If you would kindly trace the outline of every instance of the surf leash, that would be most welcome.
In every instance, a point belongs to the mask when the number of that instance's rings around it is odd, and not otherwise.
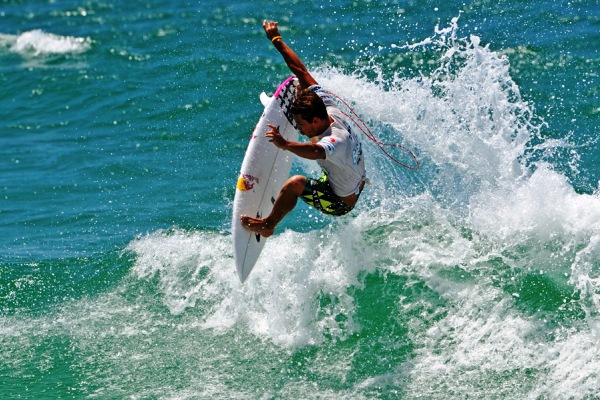
[[[394,143],[386,143],[379,141],[367,125],[349,104],[340,97],[334,93],[329,91],[325,92],[333,96],[341,102],[356,118],[360,123],[360,124],[350,115],[342,110],[339,110],[347,117],[362,131],[365,136],[374,142],[387,157],[397,164],[411,170],[417,171],[420,167],[420,163],[417,157],[412,150],[400,144]],[[396,147],[405,151],[413,158],[415,165],[413,166],[403,163],[390,154],[384,147]]]

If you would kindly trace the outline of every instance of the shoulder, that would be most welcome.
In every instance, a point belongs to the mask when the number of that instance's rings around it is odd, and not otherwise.
[[[331,127],[329,133],[325,136],[320,138],[317,143],[325,149],[326,156],[330,156],[335,153],[337,149],[346,146],[347,140],[347,134],[346,130],[338,126],[334,123]]]
[[[326,157],[332,156],[331,155],[335,152],[337,144],[337,140],[333,137],[331,135],[323,138],[317,143],[319,145],[324,149]]]
[[[314,92],[318,95],[319,95],[327,107],[335,107],[337,108],[334,98],[331,92],[327,90],[320,85],[316,84],[318,85],[313,85],[308,88],[310,90]]]

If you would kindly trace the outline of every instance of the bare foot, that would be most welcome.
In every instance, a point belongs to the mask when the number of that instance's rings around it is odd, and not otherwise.
[[[270,236],[274,233],[275,227],[270,225],[266,220],[266,218],[253,218],[246,216],[241,216],[240,220],[243,227],[266,238]]]

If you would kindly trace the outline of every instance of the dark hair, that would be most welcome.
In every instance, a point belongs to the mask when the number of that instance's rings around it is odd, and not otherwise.
[[[319,95],[312,90],[308,89],[304,89],[296,94],[296,98],[290,110],[293,115],[300,115],[305,121],[312,122],[315,117],[322,119],[327,119],[328,116],[325,104]]]

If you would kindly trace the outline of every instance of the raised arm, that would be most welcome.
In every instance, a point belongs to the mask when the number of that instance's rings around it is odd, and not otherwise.
[[[318,83],[316,81],[311,75],[298,56],[287,44],[283,42],[281,34],[279,32],[276,22],[264,20],[263,23],[263,27],[266,33],[267,37],[273,44],[283,57],[284,60],[293,74],[298,78],[301,88],[307,88]]]

